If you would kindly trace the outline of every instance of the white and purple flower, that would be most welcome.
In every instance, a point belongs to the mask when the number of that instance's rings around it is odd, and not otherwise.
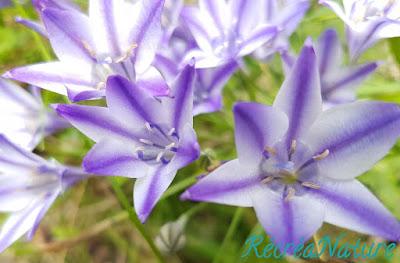
[[[37,0],[35,3],[45,27],[46,31],[42,33],[47,35],[59,61],[39,64],[14,69],[4,73],[5,77],[21,81],[55,92],[68,96],[73,101],[85,100],[104,96],[104,87],[108,76],[118,74],[139,84],[150,91],[156,96],[168,95],[169,89],[158,70],[151,66],[157,48],[162,36],[161,23],[161,14],[165,0],[139,1],[133,3],[123,0],[92,0],[89,4],[89,16],[67,4],[61,5],[53,0]],[[32,26],[41,33],[40,26],[36,24]],[[26,24],[30,21],[21,21]]]
[[[108,107],[101,107],[74,105],[58,105],[56,109],[58,113],[86,135],[97,143],[84,159],[83,166],[87,172],[96,174],[122,176],[137,178],[134,189],[134,202],[136,211],[141,221],[145,221],[161,196],[171,183],[177,171],[197,159],[199,155],[199,147],[193,127],[192,109],[193,105],[193,83],[195,76],[194,66],[188,65],[182,71],[172,86],[172,98],[168,97],[156,99],[139,86],[120,76],[109,77],[106,87],[106,99]]]
[[[12,82],[6,80],[0,79],[0,121],[2,124],[0,127],[0,134],[4,135],[14,143],[29,150],[34,149],[44,137],[69,126],[65,121],[44,106],[38,89],[32,88],[32,94]]]
[[[192,50],[187,56],[188,59],[196,57],[196,68],[211,68],[230,63],[250,54],[260,47],[275,38],[278,32],[278,27],[265,23],[259,23],[258,16],[258,1],[236,0],[199,0],[199,7],[186,6],[182,12],[182,22],[190,31],[197,44],[198,48]]]
[[[86,177],[83,172],[76,168],[65,167],[55,162],[47,161],[36,155],[14,144],[1,134],[0,137],[0,211],[4,213],[9,213],[10,215],[6,220],[0,230],[0,253],[25,234],[28,240],[32,238],[41,220],[56,198],[61,194],[69,187]]]
[[[364,51],[376,43],[380,39],[396,37],[400,37],[400,1],[396,0],[345,0],[341,1],[331,0],[320,0],[320,2],[330,8],[345,22],[346,26],[349,49],[352,60],[356,60]]]
[[[356,99],[356,90],[359,85],[377,69],[379,63],[373,62],[357,65],[353,65],[345,66],[343,63],[343,52],[339,38],[335,30],[331,29],[327,29],[320,37],[316,46],[316,54],[318,59],[322,98],[324,103],[324,107],[328,108],[338,104],[355,101]],[[295,62],[295,58],[288,53],[283,52],[282,58],[285,64],[289,69],[285,70],[289,72]]]
[[[368,170],[389,151],[400,135],[400,107],[394,104],[371,101],[362,101],[339,106],[323,111],[317,58],[311,44],[307,42],[291,72],[286,79],[272,106],[253,103],[239,103],[234,107],[236,148],[238,153],[238,158],[223,165],[190,188],[182,195],[183,199],[212,202],[245,207],[253,207],[261,224],[279,247],[293,254],[293,246],[305,242],[326,222],[356,231],[381,237],[394,241],[400,241],[400,224],[372,193],[355,178]],[[289,248],[285,244],[293,244]]]

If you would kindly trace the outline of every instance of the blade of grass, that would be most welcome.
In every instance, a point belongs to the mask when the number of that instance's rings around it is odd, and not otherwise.
[[[232,219],[231,223],[225,236],[221,246],[217,254],[214,258],[213,263],[217,263],[220,262],[222,256],[225,254],[224,251],[232,239],[244,212],[244,208],[239,207],[241,208],[237,208]]]
[[[123,191],[119,183],[118,182],[117,178],[109,178],[109,180],[118,200],[123,208],[125,210],[128,212],[130,220],[135,227],[137,229],[148,244],[154,254],[159,262],[162,263],[166,263],[161,253],[144,227],[137,216],[130,203],[130,202]]]

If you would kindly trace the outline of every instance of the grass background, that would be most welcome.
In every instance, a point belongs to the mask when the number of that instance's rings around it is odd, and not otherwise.
[[[275,57],[269,64],[263,64],[247,57],[248,72],[239,72],[232,77],[224,91],[224,108],[221,112],[195,117],[195,126],[202,149],[202,156],[197,162],[179,171],[172,187],[157,206],[144,226],[147,233],[153,238],[159,234],[161,226],[168,222],[177,220],[181,215],[190,211],[191,215],[184,232],[186,243],[184,248],[175,253],[164,255],[166,262],[302,262],[302,260],[287,258],[279,260],[263,260],[252,257],[241,259],[245,240],[251,233],[264,234],[263,230],[258,224],[253,210],[248,208],[244,209],[214,204],[201,204],[179,201],[179,194],[188,186],[194,183],[196,176],[203,174],[223,160],[229,160],[236,156],[233,137],[232,105],[237,101],[254,101],[271,104],[284,78],[279,57]],[[116,186],[122,190],[128,200],[131,204],[133,181],[121,178],[110,180],[106,178],[92,178],[77,185],[58,198],[42,222],[32,242],[18,242],[0,255],[0,262],[158,262],[149,247],[121,207],[114,191]],[[11,7],[0,10],[0,73],[14,67],[43,61],[54,58],[48,42],[24,27],[14,22],[14,16],[37,17],[29,2],[28,3],[18,7]],[[359,98],[374,99],[400,103],[400,39],[381,41],[365,53],[361,61],[377,60],[384,62],[376,73],[362,84],[358,92]],[[371,170],[358,178],[400,219],[400,144],[397,144],[388,155]],[[35,151],[42,156],[54,158],[65,164],[80,165],[82,159],[93,143],[77,130],[71,128],[53,136],[48,137]],[[328,27],[336,28],[339,32],[344,45],[343,24],[328,8],[317,5],[314,0],[311,8],[297,30],[291,38],[293,49],[298,52],[307,36],[311,36],[315,39]],[[355,233],[329,225],[324,225],[318,235],[330,234],[334,238],[344,231],[347,235],[347,241],[353,244],[359,238],[368,243],[382,241],[376,238]],[[63,97],[44,91],[43,96],[46,103],[64,102]],[[364,262],[400,262],[400,251],[396,248],[396,253],[391,261],[387,260],[381,255],[378,259]],[[88,3],[84,1],[79,2],[84,6]],[[333,258],[328,262],[335,262]]]

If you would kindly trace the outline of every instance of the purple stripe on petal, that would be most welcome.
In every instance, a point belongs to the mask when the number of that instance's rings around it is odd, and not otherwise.
[[[337,53],[338,47],[337,49],[338,44],[340,46],[337,35],[336,31],[332,29],[327,29],[324,33],[319,40],[319,44],[318,48],[319,54],[319,68],[321,76],[328,70],[331,63],[335,60],[335,56],[340,56],[342,55]]]

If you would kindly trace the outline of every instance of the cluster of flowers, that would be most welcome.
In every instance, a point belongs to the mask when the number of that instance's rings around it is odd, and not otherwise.
[[[377,62],[356,65],[357,57],[379,39],[400,35],[400,1],[377,1],[353,0],[343,1],[343,5],[334,1],[321,1],[345,21],[352,65],[343,66],[341,45],[335,30],[329,29],[320,36],[316,47],[309,38],[297,58],[291,51],[288,39],[309,8],[309,0],[288,1],[268,0],[199,0],[198,6],[185,6],[182,0],[111,0],[90,0],[88,15],[70,1],[32,0],[41,19],[40,23],[19,18],[18,21],[48,38],[57,57],[57,61],[16,68],[4,73],[0,84],[1,132],[0,141],[0,210],[11,214],[0,232],[0,252],[26,233],[30,238],[52,202],[68,187],[90,175],[123,176],[136,179],[134,189],[134,207],[141,221],[145,222],[157,202],[173,180],[177,171],[197,159],[200,153],[193,125],[193,115],[218,111],[222,106],[221,90],[234,72],[244,67],[243,58],[248,55],[265,62],[278,52],[284,61],[286,78],[272,106],[248,102],[237,103],[234,108],[235,136],[238,158],[223,165],[191,187],[182,195],[182,199],[213,202],[254,208],[261,223],[277,244],[294,243],[309,239],[325,221],[346,228],[396,241],[400,240],[400,224],[382,204],[355,178],[369,169],[389,151],[400,135],[400,106],[374,101],[355,101],[355,87],[378,67]],[[83,170],[44,160],[31,152],[44,136],[65,127],[70,123],[97,143],[83,159]],[[12,79],[67,96],[71,102],[105,98],[106,107],[71,104],[53,106],[59,117],[50,109],[44,107],[37,87],[29,93],[4,78]]]

